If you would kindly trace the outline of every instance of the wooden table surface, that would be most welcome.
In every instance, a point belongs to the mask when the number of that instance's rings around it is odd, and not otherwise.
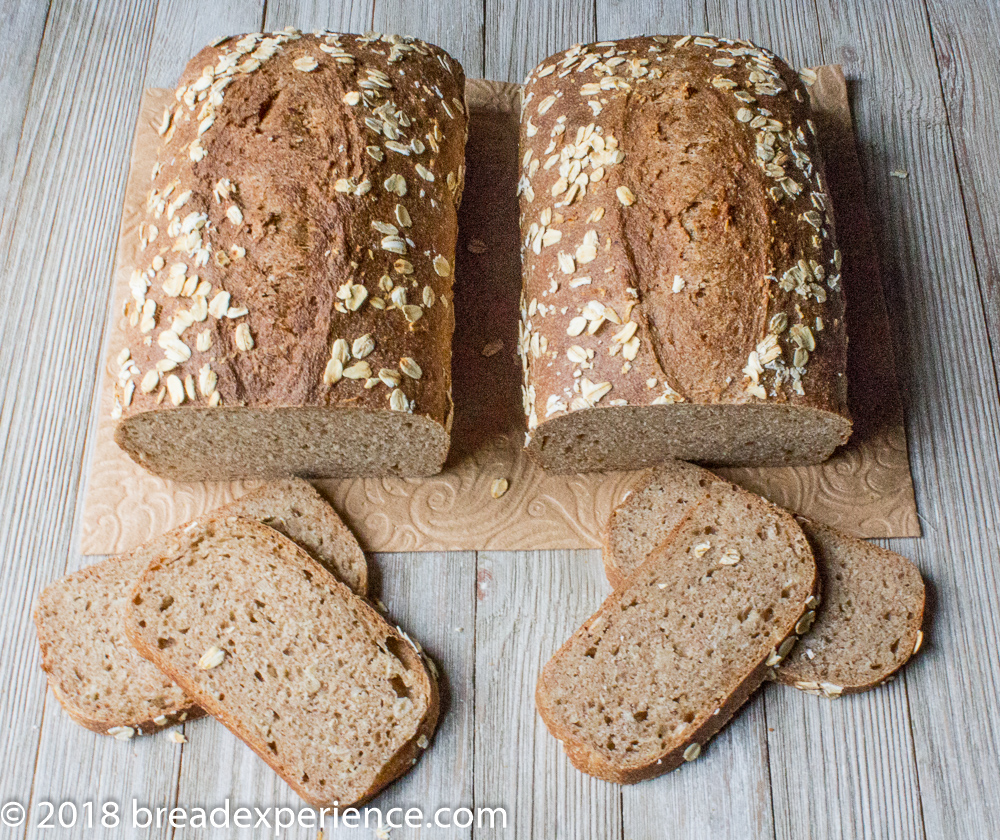
[[[572,44],[642,33],[712,33],[754,39],[797,64],[842,63],[851,83],[868,206],[874,219],[892,325],[923,537],[886,543],[915,560],[931,585],[928,645],[896,682],[864,695],[830,701],[772,685],[756,696],[695,763],[658,780],[624,788],[575,772],[533,711],[534,676],[556,646],[594,610],[608,591],[596,551],[379,555],[382,598],[402,625],[423,641],[446,675],[446,711],[434,746],[413,772],[374,801],[377,806],[506,807],[507,829],[395,830],[397,837],[624,838],[910,838],[984,840],[1000,837],[1000,577],[997,521],[1000,474],[997,343],[1000,339],[1000,215],[993,211],[1000,160],[1000,88],[998,80],[999,5],[971,0],[698,0],[481,0],[50,0],[0,0],[5,45],[0,52],[0,581],[0,799],[28,805],[28,822],[16,829],[0,827],[0,837],[259,837],[261,831],[38,829],[47,802],[118,802],[128,823],[132,799],[147,807],[299,804],[282,782],[222,727],[209,719],[186,725],[186,746],[160,736],[121,742],[77,728],[46,690],[29,611],[42,587],[91,560],[78,554],[75,535],[119,217],[137,108],[144,86],[173,86],[188,56],[220,34],[283,28],[395,31],[433,40],[462,61],[468,75],[516,81],[548,54]],[[294,830],[281,836],[315,838],[316,830]],[[372,837],[363,829],[332,836]]]

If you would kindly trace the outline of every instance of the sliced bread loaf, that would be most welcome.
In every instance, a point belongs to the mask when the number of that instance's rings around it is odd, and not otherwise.
[[[921,645],[925,588],[918,569],[906,558],[830,528],[803,520],[799,523],[810,541],[820,574],[823,604],[817,609],[815,625],[772,676],[776,681],[827,696],[863,691],[878,685],[898,670]],[[603,557],[608,580],[617,588],[675,528],[720,478],[707,470],[684,462],[672,462],[649,473],[612,515],[605,533]]]
[[[137,653],[122,632],[120,618],[123,604],[143,569],[162,554],[171,553],[184,538],[184,527],[154,539],[128,554],[91,565],[48,586],[40,596],[34,614],[42,655],[42,666],[54,695],[74,720],[92,730],[127,739],[138,732],[146,733],[204,714],[171,680]],[[292,539],[361,595],[366,592],[367,566],[364,554],[345,525],[307,481],[290,479],[266,484],[223,509],[228,513],[259,519]]]
[[[557,652],[543,669],[536,691],[537,708],[550,731],[562,742],[576,768],[608,781],[632,783],[664,773],[699,755],[704,743],[727,722],[793,645],[795,634],[811,616],[817,579],[815,564],[806,537],[790,515],[721,481],[685,517],[670,540],[661,545]]]
[[[309,803],[315,807],[344,806],[366,800],[413,764],[434,730],[438,714],[437,687],[415,647],[374,610],[288,539],[259,523],[234,517],[220,516],[198,519],[185,530],[183,543],[151,564],[141,575],[126,605],[123,627],[138,651],[179,684],[200,705],[242,739]]]
[[[653,36],[573,46],[546,59],[527,76],[522,106],[520,199],[523,269],[520,343],[529,454],[547,470],[561,473],[645,468],[675,457],[736,466],[824,462],[852,433],[847,404],[847,343],[839,252],[822,157],[806,89],[794,70],[772,52],[748,42],[712,37]]]
[[[231,36],[202,49],[188,62],[161,126],[152,178],[135,236],[139,240],[125,308],[114,405],[115,441],[132,459],[155,474],[186,481],[279,476],[431,475],[440,471],[449,450],[452,417],[451,374],[455,250],[464,177],[467,124],[462,67],[441,49],[416,39],[372,33],[368,36],[289,30]]]

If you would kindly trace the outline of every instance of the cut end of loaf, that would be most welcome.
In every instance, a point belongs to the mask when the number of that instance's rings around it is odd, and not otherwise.
[[[341,478],[361,476],[426,476],[440,472],[448,452],[450,437],[443,425],[422,415],[351,408],[284,407],[278,408],[219,407],[183,408],[143,412],[120,420],[115,431],[115,441],[135,461],[154,474],[179,481],[224,480],[279,477],[293,475],[311,478]]]
[[[847,442],[851,431],[851,420],[837,413],[792,405],[707,405],[675,404],[670,405],[597,407],[560,416],[537,426],[527,451],[546,470],[554,473],[632,470],[656,466],[673,459],[695,461],[722,466],[783,466],[817,464],[827,460],[837,447]]]

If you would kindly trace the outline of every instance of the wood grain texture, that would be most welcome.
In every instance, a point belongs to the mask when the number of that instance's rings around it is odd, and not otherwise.
[[[596,40],[597,35],[594,0],[485,0],[486,17],[492,24],[486,32],[484,78],[522,83],[530,71],[546,57],[575,43],[586,43]]]
[[[0,692],[0,714],[9,722],[0,744],[0,797],[27,801],[36,768],[47,783],[57,771],[38,747],[46,695],[29,608],[42,587],[65,572],[71,552],[76,493],[79,486],[106,292],[135,105],[139,95],[156,4],[144,0],[94,5],[53,2],[42,43],[14,170],[23,173],[10,200],[16,211],[6,226],[3,272],[5,299],[0,316],[0,365],[0,438],[4,443],[0,472],[0,550],[0,628],[5,654],[0,660],[0,684],[18,689]],[[108,770],[117,790],[143,785],[100,743],[80,754],[79,761]],[[74,790],[84,798],[96,785],[74,777]],[[16,323],[20,342],[8,340]]]
[[[914,0],[897,0],[890,4],[817,3],[823,61],[839,61],[857,82],[855,106],[869,205],[878,223],[888,307],[893,316],[902,389],[907,402],[907,425],[918,507],[925,521],[924,540],[891,540],[891,548],[913,559],[929,579],[933,598],[928,648],[901,677],[907,691],[923,820],[927,837],[985,837],[1000,834],[1000,818],[992,804],[999,798],[996,717],[1000,664],[995,655],[1000,627],[996,595],[998,562],[997,528],[1000,421],[994,367],[982,361],[988,351],[987,325],[964,217],[952,143],[924,6]],[[914,173],[906,181],[890,176],[898,168]]]
[[[374,0],[343,0],[343,2],[324,2],[324,0],[268,0],[263,27],[268,31],[278,30],[288,26],[294,26],[304,31],[311,31],[315,29],[326,29],[332,31],[362,33],[371,27]]]
[[[1000,148],[995,141],[1000,127],[1000,90],[995,82],[995,51],[1000,32],[1000,8],[994,3],[980,4],[925,0],[952,143],[954,148],[965,214],[972,240],[977,277],[986,312],[986,326],[990,339],[990,357],[995,370],[1000,370],[1000,219],[996,211],[997,173],[1000,169]],[[911,172],[910,177],[916,184],[925,181],[927,173]]]
[[[0,26],[7,36],[5,48],[0,54],[0,77],[3,81],[4,107],[0,112],[0,231],[4,230],[8,216],[8,199],[16,189],[12,187],[18,179],[14,172],[26,111],[49,6],[48,2],[25,3],[14,0],[4,0],[0,5]],[[0,302],[4,301],[4,293],[0,289]]]
[[[535,710],[534,693],[538,673],[561,643],[591,615],[610,591],[597,551],[558,551],[550,552],[479,552],[476,626],[475,805],[506,808],[508,831],[478,831],[476,837],[534,838],[616,838],[622,836],[620,787],[592,778],[573,768],[557,740],[548,732]]]
[[[373,16],[373,29],[388,33],[400,33],[419,38],[441,47],[461,63],[468,78],[483,76],[484,7],[481,3],[468,0],[435,0],[431,14],[426,5],[408,0],[375,0]]]

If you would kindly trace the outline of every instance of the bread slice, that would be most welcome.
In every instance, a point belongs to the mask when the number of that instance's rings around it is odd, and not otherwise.
[[[42,655],[41,665],[53,694],[72,719],[90,730],[124,739],[205,715],[177,686],[137,653],[122,631],[120,616],[123,604],[143,569],[157,556],[157,550],[171,535],[167,535],[130,553],[94,564],[51,584],[40,595],[33,614]]]
[[[416,648],[373,609],[288,539],[259,523],[230,516],[211,516],[196,520],[185,530],[181,544],[145,569],[131,594],[124,615],[125,632],[139,651],[181,686],[195,701],[242,739],[314,807],[346,806],[366,800],[413,765],[435,727],[438,714],[438,691]]]
[[[795,634],[810,620],[818,580],[814,561],[807,540],[792,516],[721,481],[685,517],[671,537],[654,552],[544,666],[537,688],[536,701],[543,720],[579,770],[609,781],[631,783],[656,776],[697,757],[703,746],[730,718],[794,644]]]
[[[810,543],[821,575],[822,602],[811,630],[772,676],[775,681],[829,696],[865,691],[883,682],[903,665],[922,643],[921,627],[924,607],[924,586],[918,569],[904,557],[816,523],[799,520]],[[684,462],[672,462],[648,474],[612,515],[605,533],[603,557],[608,580],[617,588],[672,531],[713,485],[723,480],[707,470]]]
[[[921,647],[923,640],[922,624],[925,601],[925,587],[920,573],[914,564],[898,554],[816,523],[799,520],[816,556],[822,584],[823,602],[812,628],[776,671],[774,680],[810,692],[831,697],[868,690],[884,682],[899,670]]]
[[[697,503],[707,497],[711,485],[721,480],[713,473],[683,461],[670,461],[655,470],[649,470],[612,513],[604,532],[602,557],[607,578],[613,587],[618,588],[655,548],[663,543]]]
[[[226,514],[260,521],[292,540],[323,565],[358,595],[366,596],[368,588],[368,567],[364,553],[353,534],[333,509],[308,481],[297,478],[287,478],[269,482],[259,489],[245,495],[221,509]]]
[[[123,604],[143,569],[183,538],[184,526],[141,546],[130,553],[89,566],[50,585],[42,593],[33,612],[42,654],[42,666],[54,695],[74,720],[93,731],[123,738],[149,732],[205,714],[174,683],[139,655],[122,633],[120,617]],[[364,554],[343,522],[308,483],[297,478],[269,483],[222,509],[226,512],[260,520],[289,537],[326,566],[359,594],[366,594],[367,566]]]

